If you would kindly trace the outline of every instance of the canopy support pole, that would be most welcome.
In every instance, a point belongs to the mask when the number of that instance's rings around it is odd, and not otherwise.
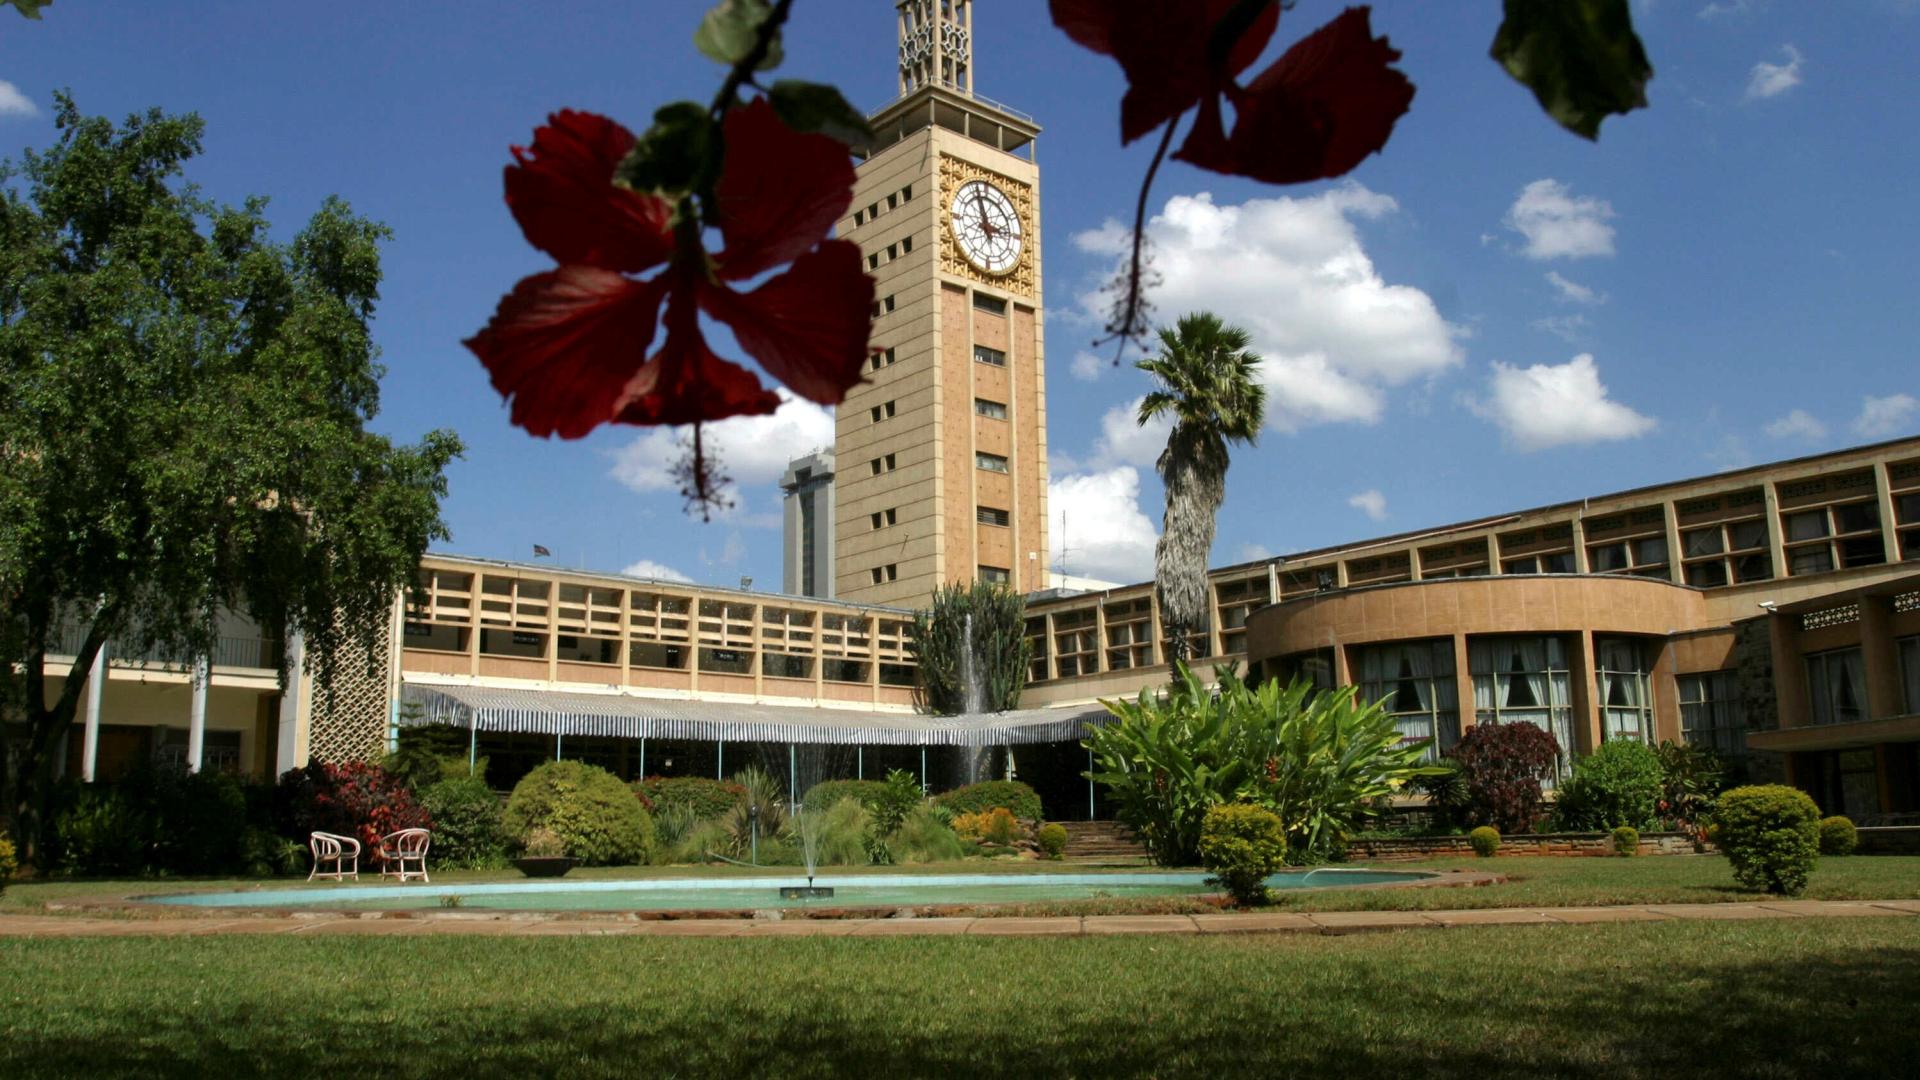
[[[799,810],[799,794],[797,784],[797,753],[796,744],[789,742],[790,770],[789,793],[791,812],[797,818]]]
[[[724,780],[724,738],[717,739],[716,760],[716,780]]]
[[[646,775],[646,740],[643,736],[640,740],[639,767],[639,775],[643,780]]]
[[[1094,781],[1089,774],[1087,782],[1089,806],[1089,821],[1095,820],[1095,788]],[[1094,770],[1093,751],[1089,748],[1087,752],[1089,767],[1087,771],[1091,774]]]
[[[920,777],[923,796],[928,791],[927,776],[927,749],[923,744],[920,749]]]

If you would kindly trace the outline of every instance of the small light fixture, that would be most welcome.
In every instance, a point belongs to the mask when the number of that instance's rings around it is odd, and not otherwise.
[[[1764,600],[1758,602],[1757,606],[1770,613],[1774,613],[1776,608],[1776,602],[1771,600]]]

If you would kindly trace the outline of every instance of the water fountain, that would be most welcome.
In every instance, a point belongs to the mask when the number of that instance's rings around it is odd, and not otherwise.
[[[970,612],[963,617],[962,646],[960,660],[960,678],[963,689],[962,711],[965,716],[975,717],[987,710],[986,689],[978,671],[973,638],[972,616]],[[964,746],[960,748],[962,785],[970,785],[986,779],[992,751],[988,746]]]
[[[800,808],[795,815],[796,827],[800,834],[807,881],[806,886],[783,886],[778,890],[782,900],[806,900],[831,898],[834,894],[834,888],[814,885],[819,837],[818,830],[817,813]]]

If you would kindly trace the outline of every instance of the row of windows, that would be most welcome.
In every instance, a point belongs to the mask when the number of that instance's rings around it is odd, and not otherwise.
[[[897,356],[896,347],[888,347],[884,349],[876,351],[869,357],[868,366],[870,371],[878,371],[885,367],[890,366],[896,362]]]
[[[896,414],[896,401],[889,400],[870,409],[871,422],[877,423],[883,420],[893,418]]]
[[[1005,404],[981,398],[975,398],[974,405],[976,414],[984,417],[1003,421],[1008,419],[1008,411]]]
[[[976,291],[973,294],[972,304],[975,309],[993,315],[1005,316],[1007,311],[1007,300]]]
[[[897,522],[897,511],[894,507],[881,511],[873,512],[870,516],[871,528],[875,530],[885,527],[894,526]]]
[[[894,471],[896,467],[896,454],[889,453],[881,457],[877,457],[870,462],[870,474],[875,476]]]
[[[979,505],[976,509],[976,518],[978,523],[1002,527],[1008,527],[1010,523],[1010,515],[1008,511]]]
[[[870,270],[876,270],[879,266],[890,262],[903,255],[912,253],[913,247],[913,240],[911,236],[907,236],[883,249],[867,254],[867,264]]]
[[[895,310],[895,297],[892,293],[876,300],[872,307],[872,318],[876,319]]]
[[[897,564],[885,564],[887,565],[871,568],[870,575],[872,584],[879,585],[897,580],[898,574]]]
[[[976,467],[981,470],[1004,474],[1009,473],[1009,459],[1005,456],[982,452],[976,452]]]
[[[994,366],[1005,367],[1007,363],[1007,355],[1005,351],[996,349],[981,345],[974,345],[973,352],[975,361]]]
[[[854,214],[854,225],[858,227],[872,221],[882,213],[882,208],[890,211],[911,200],[914,194],[913,187],[910,183],[898,191],[887,195],[884,200],[876,200],[863,210],[856,210]]]

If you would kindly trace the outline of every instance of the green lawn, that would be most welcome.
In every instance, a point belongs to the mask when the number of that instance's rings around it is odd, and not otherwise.
[[[1920,917],[1461,929],[1331,938],[1286,934],[1225,937],[797,939],[251,937],[0,940],[0,1076],[244,1076],[337,1073],[390,1076],[1240,1076],[1319,1075],[1413,1077],[1909,1076],[1913,1059],[1912,1004],[1920,999]]]
[[[1526,857],[1445,859],[1414,863],[1354,864],[1389,869],[1413,868],[1494,871],[1510,878],[1506,884],[1475,888],[1319,890],[1277,894],[1281,911],[1400,910],[1759,901],[1769,897],[1737,888],[1725,860],[1715,855],[1623,858]],[[1821,859],[1804,896],[1811,899],[1920,899],[1920,856],[1855,856]],[[44,910],[47,904],[112,901],[132,895],[199,890],[302,886],[304,881],[121,881],[17,882],[0,895],[0,913]],[[1027,904],[966,910],[978,914],[1079,914],[1214,910],[1205,898],[1181,897],[1164,899],[1120,899]],[[832,874],[919,872],[1092,872],[1099,868],[1060,863],[974,860],[903,868],[833,868]],[[576,870],[569,878],[720,878],[767,875],[768,869],[722,867],[632,867]],[[436,884],[520,879],[516,872],[499,873],[455,872],[435,873]],[[181,915],[180,909],[147,909],[154,915]]]

